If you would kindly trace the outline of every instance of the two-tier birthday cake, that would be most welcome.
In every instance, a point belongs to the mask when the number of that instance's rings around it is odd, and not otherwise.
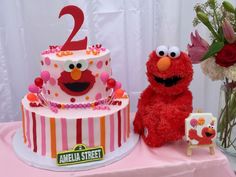
[[[34,83],[29,86],[29,93],[23,98],[21,103],[22,113],[22,133],[18,132],[14,141],[16,153],[26,162],[34,166],[54,170],[87,169],[104,165],[110,163],[119,159],[126,154],[133,148],[139,138],[132,133],[129,100],[128,96],[122,88],[121,83],[112,78],[110,51],[102,46],[100,43],[83,49],[79,49],[67,50],[68,46],[51,46],[41,54],[41,72],[39,77],[35,78]],[[79,164],[71,166],[65,166],[59,168],[57,156],[62,152],[68,152],[76,146],[82,144],[89,148],[97,147],[101,147],[103,152],[104,158],[100,161]],[[78,7],[72,6],[68,6],[63,9],[72,8],[72,13],[67,12],[64,14],[72,14],[78,9],[82,12]],[[83,42],[87,43],[87,37]]]

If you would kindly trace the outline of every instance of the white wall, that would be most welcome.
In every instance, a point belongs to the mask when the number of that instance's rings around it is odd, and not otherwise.
[[[99,42],[112,51],[112,64],[114,77],[122,82],[124,87],[130,94],[132,105],[132,109],[134,112],[139,93],[148,85],[145,74],[145,62],[150,51],[160,44],[177,45],[184,51],[189,41],[190,32],[194,30],[192,26],[192,20],[194,16],[193,7],[195,3],[201,1],[177,0],[71,0],[67,1],[49,0],[32,1],[26,0],[1,0],[0,13],[0,99],[0,121],[5,121],[20,120],[19,108],[20,100],[27,91],[27,87],[39,73],[39,62],[40,52],[46,48],[51,44],[62,44],[68,36],[73,25],[72,18],[68,16],[64,16],[59,20],[58,15],[61,8],[68,4],[74,4],[79,6],[84,10],[85,16],[85,22],[78,36],[88,35],[90,44]],[[191,89],[194,96],[194,107],[203,109],[215,113],[217,112],[219,87],[220,83],[210,81],[203,75],[199,66],[194,66],[194,79],[191,85]],[[207,32],[201,27],[200,32],[203,36],[207,36]]]

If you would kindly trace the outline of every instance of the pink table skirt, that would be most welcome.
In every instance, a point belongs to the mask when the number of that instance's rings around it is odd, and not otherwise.
[[[83,176],[106,177],[153,177],[210,177],[235,177],[233,172],[226,157],[217,149],[214,156],[209,155],[207,149],[194,149],[192,157],[186,157],[186,143],[180,142],[166,145],[160,148],[148,148],[142,140],[138,144],[132,152],[126,157],[120,161],[104,167],[87,171],[75,172],[55,172],[34,168],[27,165],[20,161],[16,156],[11,145],[12,138],[16,130],[21,126],[21,122],[14,122],[10,123],[0,123],[0,177],[15,177],[19,176],[30,177],[79,177]]]

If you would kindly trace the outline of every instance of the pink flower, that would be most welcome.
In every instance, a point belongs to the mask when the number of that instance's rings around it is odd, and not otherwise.
[[[187,48],[189,57],[191,58],[193,64],[197,64],[201,62],[201,60],[208,50],[209,46],[209,45],[204,39],[200,37],[199,33],[198,33],[196,29],[195,33],[195,37],[193,33],[191,33],[191,39],[192,45],[188,44]]]
[[[235,41],[235,33],[232,25],[226,20],[225,19],[222,25],[223,32],[224,36],[227,41],[227,42],[232,43],[236,42]]]

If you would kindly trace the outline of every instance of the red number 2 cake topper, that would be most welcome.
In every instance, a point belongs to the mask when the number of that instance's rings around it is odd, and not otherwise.
[[[84,15],[82,10],[76,6],[70,5],[68,6],[66,6],[60,11],[59,18],[64,15],[68,14],[72,16],[74,19],[74,27],[70,35],[65,43],[62,47],[61,49],[62,51],[71,50],[83,50],[87,48],[87,35],[84,39],[76,41],[72,41],[72,40],[81,27],[83,23],[84,19]]]

